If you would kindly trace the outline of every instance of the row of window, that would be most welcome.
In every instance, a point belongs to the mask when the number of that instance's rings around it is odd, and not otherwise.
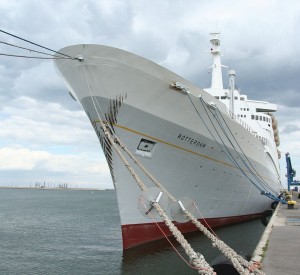
[[[241,111],[249,111],[249,108],[240,108]]]
[[[257,120],[264,121],[270,123],[271,121],[271,119],[267,117],[255,115],[251,115],[251,119],[253,120]]]
[[[230,97],[226,96],[215,96],[216,99],[230,99]],[[239,97],[235,96],[234,99],[236,100],[241,99],[239,100],[244,101],[244,97],[237,98]]]
[[[255,115],[251,115],[251,119],[254,120],[264,121],[270,123],[271,123],[271,119],[267,117]],[[242,118],[246,118],[246,115],[240,114],[237,115],[237,116]]]
[[[257,136],[262,142],[262,143],[266,145],[268,142],[268,141],[265,137]]]

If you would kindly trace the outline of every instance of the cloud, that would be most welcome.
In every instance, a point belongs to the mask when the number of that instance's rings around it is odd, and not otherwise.
[[[30,150],[26,148],[2,148],[0,151],[0,170],[32,170],[36,169],[41,170],[55,172],[66,172],[74,174],[87,173],[102,173],[109,174],[109,169],[105,162],[101,162],[97,160],[90,159],[83,163],[80,155],[70,155],[52,154],[46,151],[36,151]]]
[[[300,131],[300,127],[296,125],[290,124],[288,124],[283,128],[282,133],[287,134],[293,133],[294,132],[298,132]]]
[[[3,148],[1,149],[0,150],[0,169],[3,170],[17,169],[24,170],[32,170],[35,166],[35,165],[38,160],[42,160],[47,158],[49,154],[46,152],[31,152],[27,149],[19,149]]]
[[[278,116],[282,151],[293,150],[293,154],[299,156],[299,118],[300,83],[298,79],[300,72],[300,61],[296,58],[300,53],[298,31],[300,27],[300,6],[298,0],[291,0],[288,5],[284,2],[267,0],[263,1],[188,1],[150,1],[136,1],[106,0],[94,1],[69,0],[57,2],[51,0],[39,1],[0,1],[0,24],[2,29],[55,50],[71,44],[88,43],[104,44],[124,49],[140,55],[160,64],[188,79],[202,88],[210,87],[210,76],[207,72],[212,62],[210,54],[206,52],[210,47],[208,33],[212,31],[220,31],[223,54],[222,63],[236,70],[238,87],[251,99],[265,100],[279,104]],[[73,100],[55,72],[52,61],[17,59],[0,56],[0,149],[22,150],[23,157],[31,158],[23,165],[34,165],[32,169],[18,170],[18,175],[29,172],[40,174],[43,169],[58,173],[52,176],[53,180],[71,179],[76,183],[80,179],[95,183],[96,173],[89,175],[88,170],[81,171],[82,175],[77,175],[77,179],[69,168],[68,159],[74,169],[78,157],[84,163],[90,163],[89,169],[103,173],[89,160],[100,158],[99,163],[105,161],[98,140],[85,114],[78,103]],[[47,52],[45,50],[0,33],[0,41],[6,42]],[[0,53],[8,53],[36,55],[32,53],[0,44]],[[42,154],[49,154],[47,158],[42,162]],[[300,167],[300,161],[295,157],[295,163]],[[223,81],[227,87],[227,75]],[[20,165],[16,160],[16,168]],[[224,76],[228,73],[224,69]]]
[[[0,121],[0,137],[2,140],[6,139],[15,142],[19,142],[31,144],[31,146],[36,146],[39,144],[48,145],[74,145],[83,140],[92,143],[96,140],[96,136],[85,114],[82,110],[73,111],[63,108],[63,106],[58,103],[42,102],[35,99],[23,96],[12,100],[8,106],[4,106],[2,112],[2,118]]]
[[[72,155],[52,154],[46,151],[30,150],[26,148],[11,148],[8,147],[0,149],[0,167],[1,173],[0,180],[3,180],[3,172],[11,171],[10,181],[27,181],[30,179],[34,179],[38,181],[51,181],[56,178],[57,174],[65,176],[64,182],[72,181],[73,182],[79,182],[84,185],[88,185],[92,183],[99,188],[105,186],[107,187],[111,185],[109,170],[108,166],[104,160],[94,159],[84,157],[85,161],[83,163],[81,155]],[[26,172],[27,178],[19,179],[20,172]],[[90,183],[84,182],[83,178],[95,178]],[[36,177],[36,172],[40,176]],[[99,181],[95,181],[98,177]]]
[[[2,170],[0,177],[0,184],[8,179],[2,175],[8,174],[8,171],[12,171],[14,182],[22,182],[26,177],[38,181],[45,179],[53,183],[62,182],[68,182],[80,184],[80,186],[91,186],[99,188],[103,187],[108,188],[112,187],[109,171],[99,143],[92,127],[88,119],[82,110],[68,110],[58,103],[40,101],[33,98],[23,96],[12,100],[8,106],[4,106],[0,116],[0,170]],[[18,180],[14,175],[19,175]]]

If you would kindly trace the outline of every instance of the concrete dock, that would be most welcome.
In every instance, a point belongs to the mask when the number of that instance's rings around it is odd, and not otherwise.
[[[261,270],[267,274],[274,275],[291,274],[300,275],[300,199],[298,199],[298,192],[294,192],[291,199],[297,202],[292,210],[286,205],[279,204],[274,213],[256,249],[253,254],[252,260],[257,261],[262,263],[262,267]]]

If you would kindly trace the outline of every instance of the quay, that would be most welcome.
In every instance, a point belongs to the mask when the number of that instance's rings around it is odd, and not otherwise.
[[[300,200],[298,197],[298,192],[292,191],[292,200],[297,202],[292,209],[288,209],[288,205],[280,204],[277,207],[263,234],[257,247],[253,254],[252,260],[263,263],[261,270],[267,274],[274,275],[291,274],[300,274]]]

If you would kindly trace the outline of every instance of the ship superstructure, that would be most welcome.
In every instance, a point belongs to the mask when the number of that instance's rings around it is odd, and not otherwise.
[[[211,33],[210,36],[211,47],[210,51],[213,57],[212,74],[211,87],[204,90],[212,95],[223,103],[227,107],[229,115],[239,123],[245,127],[262,141],[262,143],[268,147],[273,147],[271,150],[274,151],[274,146],[273,140],[275,141],[275,145],[277,148],[280,144],[277,125],[277,121],[273,113],[277,111],[277,105],[275,104],[264,101],[252,100],[248,100],[247,95],[241,93],[237,88],[235,84],[235,78],[236,74],[235,70],[229,69],[228,67],[221,64],[220,33]],[[228,68],[229,74],[229,85],[228,89],[223,89],[222,67]],[[280,159],[280,151],[278,151],[278,156]],[[276,156],[274,156],[275,160]]]

